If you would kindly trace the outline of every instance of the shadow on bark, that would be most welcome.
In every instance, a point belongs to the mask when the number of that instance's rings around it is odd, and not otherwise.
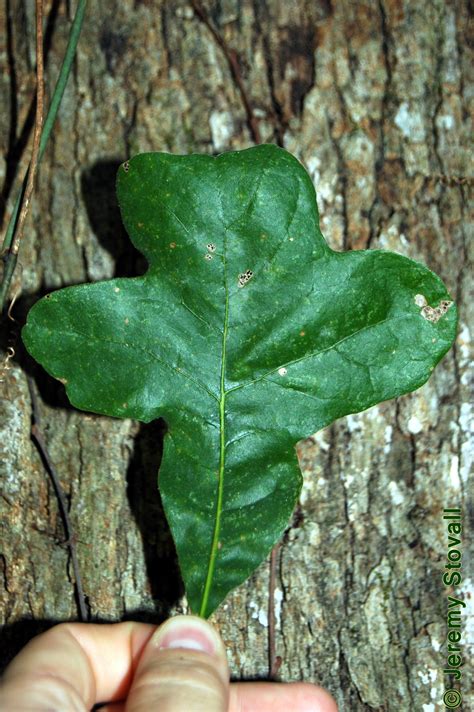
[[[132,244],[123,225],[117,200],[115,188],[117,171],[122,161],[118,158],[98,162],[82,172],[81,181],[81,189],[89,220],[92,230],[103,248],[107,250],[114,260],[115,264],[114,277],[134,277],[143,274],[147,268],[147,261],[139,251]]]
[[[184,591],[180,575],[174,543],[165,517],[158,489],[158,471],[161,460],[166,423],[160,419],[147,424],[141,424],[134,443],[134,450],[127,472],[127,494],[131,510],[141,534],[150,590],[155,606],[155,613],[148,610],[129,612],[125,618],[154,622],[168,616],[171,607],[176,604]],[[115,190],[117,170],[123,161],[119,158],[98,161],[82,173],[81,180],[82,195],[91,227],[100,244],[108,251],[115,263],[114,277],[135,277],[144,273],[147,268],[147,261],[132,244],[123,226]]]
[[[139,432],[134,441],[134,452],[127,473],[127,495],[131,510],[141,534],[149,587],[156,613],[148,611],[137,611],[127,614],[126,618],[157,623],[169,616],[171,608],[177,604],[184,592],[184,587],[181,579],[176,551],[169,527],[167,523],[158,489],[158,474],[163,448],[163,439],[167,429],[164,419],[159,419],[147,424],[141,424]]]
[[[44,632],[60,621],[50,620],[37,620],[29,618],[24,618],[12,624],[4,626],[1,631],[2,643],[0,650],[0,674],[2,674],[4,669],[9,663],[32,638]]]

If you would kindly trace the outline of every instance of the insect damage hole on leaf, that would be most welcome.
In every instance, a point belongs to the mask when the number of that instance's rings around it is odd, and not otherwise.
[[[240,287],[244,287],[249,281],[253,276],[253,271],[251,270],[246,270],[245,272],[238,275],[238,286]]]
[[[441,300],[437,307],[433,307],[429,305],[425,296],[421,294],[416,294],[414,300],[417,306],[421,307],[420,313],[423,318],[433,323],[437,323],[441,317],[445,315],[450,307],[452,306],[453,302],[449,300]]]

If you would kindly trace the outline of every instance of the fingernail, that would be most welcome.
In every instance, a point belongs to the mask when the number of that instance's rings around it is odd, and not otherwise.
[[[197,650],[212,655],[216,653],[216,645],[217,635],[209,624],[198,618],[189,616],[177,616],[170,619],[160,626],[153,636],[152,643],[160,649],[171,649],[176,648]]]

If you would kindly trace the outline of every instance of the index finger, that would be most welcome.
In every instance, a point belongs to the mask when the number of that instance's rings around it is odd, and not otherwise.
[[[126,698],[140,655],[156,628],[152,625],[132,622],[114,624],[60,624],[30,641],[6,669],[0,685],[0,709],[37,709],[46,708],[82,710],[103,701],[119,701]]]

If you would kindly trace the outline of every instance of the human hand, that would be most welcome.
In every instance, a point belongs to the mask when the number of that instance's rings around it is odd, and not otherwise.
[[[308,683],[230,683],[224,643],[210,623],[193,616],[175,616],[159,627],[135,622],[105,625],[93,624],[60,624],[30,641],[7,668],[0,683],[0,712],[84,712],[103,702],[101,712],[257,712],[337,712],[337,706],[329,694],[319,687]]]

